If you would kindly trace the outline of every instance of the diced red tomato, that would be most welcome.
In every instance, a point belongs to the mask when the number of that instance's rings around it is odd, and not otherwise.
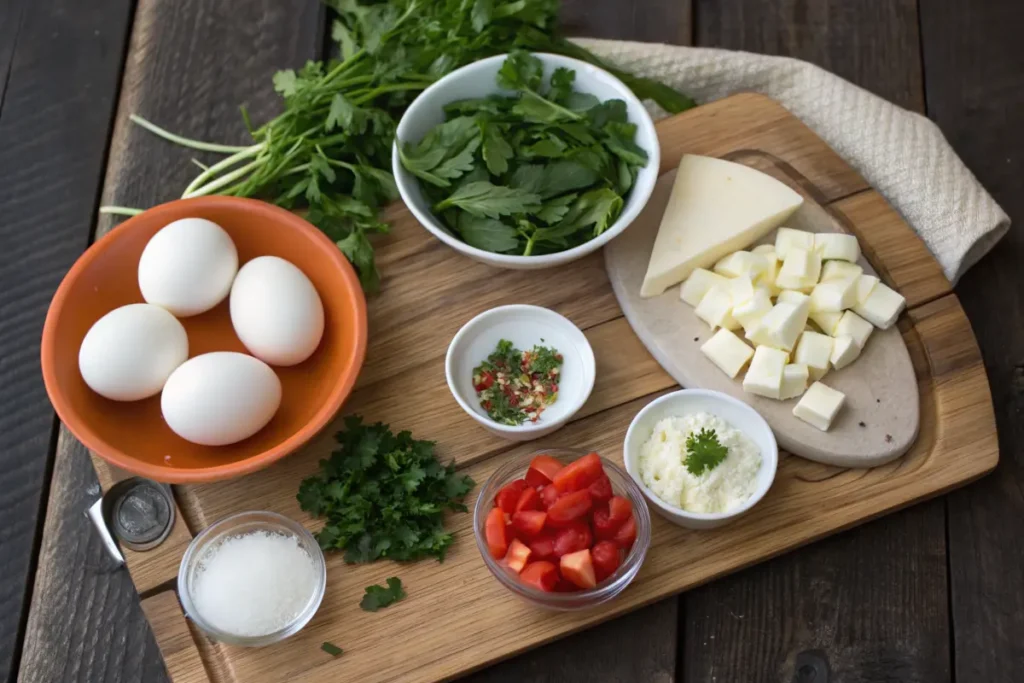
[[[632,515],[632,504],[629,499],[619,496],[613,496],[609,501],[609,511],[611,519],[616,525],[623,523]]]
[[[591,549],[592,560],[594,565],[596,578],[599,582],[603,580],[614,573],[621,563],[620,554],[620,549],[613,541],[603,540],[595,544]]]
[[[565,555],[560,558],[560,572],[563,578],[584,589],[595,588],[597,581],[590,549],[586,549]]]
[[[554,550],[555,540],[555,535],[551,533],[543,532],[538,537],[529,541],[529,546],[533,554],[534,559],[539,560],[549,560],[557,558]]]
[[[505,558],[506,565],[511,569],[517,573],[521,572],[527,563],[531,553],[530,548],[516,538],[509,546],[507,554]]]
[[[548,455],[538,455],[532,459],[525,478],[528,484],[534,487],[543,486],[551,483],[554,477],[563,467],[562,463],[553,457]]]
[[[584,489],[567,494],[559,498],[548,510],[548,524],[557,527],[563,527],[583,517],[592,507],[590,492]]]
[[[514,513],[512,519],[512,523],[517,531],[517,536],[526,539],[536,538],[543,530],[547,515],[544,511],[524,510]]]
[[[506,539],[509,543],[515,538],[519,536],[518,532],[510,521],[506,521],[505,527],[506,529]],[[506,518],[509,516],[505,514]]]
[[[504,514],[501,509],[496,507],[489,512],[485,522],[485,537],[488,547],[489,552],[494,559],[502,559],[506,554],[508,547],[508,542]]]
[[[605,474],[601,474],[603,475],[591,484],[588,489],[594,502],[605,502],[612,498],[613,494],[612,486],[609,477]]]
[[[521,493],[515,505],[514,512],[518,512],[526,510],[539,510],[541,506],[540,494],[533,488],[527,487]]]
[[[559,499],[559,493],[552,483],[543,488],[540,494],[542,505],[546,511],[548,509]]]
[[[603,467],[599,456],[595,453],[591,453],[565,466],[555,475],[552,482],[560,493],[576,491],[586,488],[603,474]]]
[[[481,373],[480,382],[474,387],[477,392],[481,392],[489,388],[493,385],[495,379],[493,374],[487,370]]]
[[[588,548],[593,544],[593,537],[589,528],[585,522],[576,522],[570,526],[559,531],[555,536],[553,551],[554,557],[560,557],[564,555]]]
[[[612,540],[622,549],[628,551],[632,546],[636,539],[637,531],[635,518],[631,516],[619,527]]]
[[[546,592],[550,592],[554,590],[559,580],[559,572],[555,565],[550,562],[544,561],[538,561],[527,564],[520,574],[520,580],[527,584]]]
[[[579,590],[579,587],[564,578],[559,578],[559,579],[555,586],[554,592],[569,593],[575,592]]]
[[[604,506],[595,506],[592,516],[592,524],[595,536],[600,540],[608,540],[612,539],[619,525],[611,520],[608,508],[605,504]]]
[[[498,491],[495,500],[495,505],[511,515],[515,511],[515,507],[520,495],[527,487],[525,479],[518,479],[511,482]]]

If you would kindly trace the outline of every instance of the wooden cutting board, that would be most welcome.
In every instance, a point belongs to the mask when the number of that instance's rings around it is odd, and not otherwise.
[[[265,471],[234,481],[175,488],[180,515],[169,540],[145,554],[125,551],[127,563],[174,680],[225,683],[372,681],[431,681],[452,678],[962,484],[990,471],[999,460],[994,418],[985,371],[969,324],[939,267],[922,243],[877,193],[816,136],[775,102],[746,93],[659,122],[663,173],[676,167],[683,152],[725,157],[749,149],[791,167],[803,190],[852,225],[875,269],[906,296],[910,307],[899,326],[913,364],[920,405],[920,434],[905,457],[872,470],[848,470],[781,454],[776,483],[756,510],[731,526],[708,532],[687,531],[655,517],[652,546],[638,578],[619,598],[593,611],[571,614],[542,612],[515,599],[487,572],[474,545],[469,514],[453,515],[450,525],[457,538],[445,563],[346,565],[336,553],[328,558],[328,591],[319,612],[306,629],[283,643],[259,649],[239,649],[210,642],[185,621],[173,591],[180,556],[193,535],[224,516],[246,509],[271,509],[318,529],[320,524],[300,511],[294,497],[300,482],[332,448],[331,431]],[[607,278],[601,253],[537,276],[492,268],[464,259],[428,235],[401,205],[388,213],[394,231],[377,245],[385,288],[369,304],[370,342],[366,365],[346,409],[438,442],[438,453],[481,482],[508,457],[546,444],[589,448],[621,462],[621,443],[630,420],[643,405],[678,386],[646,350],[623,317]],[[583,328],[596,353],[597,380],[593,395],[574,421],[539,445],[512,445],[484,431],[461,411],[445,387],[443,364],[447,343],[462,324],[480,311],[508,302],[550,306]],[[357,607],[364,587],[400,575],[408,592],[408,599],[372,615]],[[105,487],[124,475],[95,460]],[[325,640],[346,651],[337,659],[319,650]]]

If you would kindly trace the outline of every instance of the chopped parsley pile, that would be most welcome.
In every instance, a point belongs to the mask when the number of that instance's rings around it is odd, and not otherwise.
[[[520,425],[527,421],[536,423],[546,408],[558,399],[558,386],[563,358],[558,351],[550,347],[536,346],[526,352],[516,349],[510,341],[502,339],[487,359],[474,369],[472,380],[480,402],[490,418],[498,423],[513,426]]]

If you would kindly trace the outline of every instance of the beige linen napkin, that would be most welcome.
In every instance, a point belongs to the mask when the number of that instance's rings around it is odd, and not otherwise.
[[[579,38],[578,42],[614,65],[643,76],[655,78],[705,103],[741,91],[755,91],[775,99],[811,128],[866,178],[903,216],[925,242],[953,284],[1006,234],[1010,219],[958,157],[937,126],[927,118],[901,108],[814,65],[795,59],[725,50]],[[652,110],[657,118],[666,112]]]

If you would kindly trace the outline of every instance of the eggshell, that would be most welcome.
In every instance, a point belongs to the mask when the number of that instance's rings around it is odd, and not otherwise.
[[[140,289],[145,300],[149,303],[163,307],[178,317],[186,317],[202,313],[216,306],[227,296],[238,269],[238,255],[236,247],[228,234],[214,222],[199,218],[184,218],[172,222],[156,233],[147,243],[139,260],[138,275]]]
[[[261,361],[248,355],[234,352],[213,352],[197,356],[182,364],[168,379],[161,396],[161,407],[164,419],[170,428],[181,437],[193,443],[209,446],[221,446],[241,441],[256,433],[270,422],[281,403],[282,387],[279,379],[271,368]]]
[[[298,268],[286,260],[272,256],[262,256],[249,261],[239,271],[232,287],[230,297],[230,311],[233,327],[240,340],[253,355],[272,365],[289,366],[303,362],[313,354],[320,342],[324,328],[324,309],[317,291],[307,276]]]
[[[114,309],[96,321],[86,334],[79,349],[79,369],[86,384],[101,396],[118,401],[134,401],[152,396],[160,392],[171,373],[188,358],[188,339],[185,329],[179,321],[165,309],[149,304],[131,304]]]

